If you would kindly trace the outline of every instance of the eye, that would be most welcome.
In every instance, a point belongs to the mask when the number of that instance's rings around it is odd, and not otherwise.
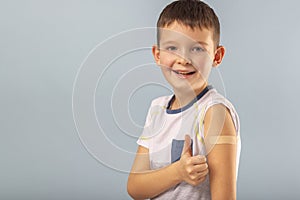
[[[166,49],[166,50],[171,51],[176,51],[177,49],[177,47],[173,46],[168,46]]]
[[[190,50],[193,52],[201,52],[205,51],[205,49],[201,47],[197,46],[198,47],[194,47]]]

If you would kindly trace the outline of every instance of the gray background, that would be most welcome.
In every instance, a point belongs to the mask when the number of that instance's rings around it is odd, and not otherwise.
[[[76,74],[81,64],[92,48],[112,35],[128,29],[150,26],[154,26],[161,9],[170,1],[133,0],[125,1],[69,1],[65,0],[41,1],[35,0],[22,1],[0,1],[0,131],[0,199],[130,199],[126,191],[127,174],[113,170],[101,164],[90,155],[82,145],[76,132],[72,114],[72,89]],[[241,121],[242,147],[238,185],[238,199],[295,199],[300,197],[300,164],[297,153],[300,136],[297,124],[300,120],[298,104],[300,95],[298,52],[300,29],[298,19],[300,19],[299,4],[296,0],[284,0],[248,1],[228,0],[224,1],[207,1],[216,11],[220,18],[222,29],[222,42],[227,48],[226,57],[220,69],[226,88],[226,96],[233,102],[239,113]],[[141,113],[136,114],[136,119],[143,119],[148,108],[144,108]]]

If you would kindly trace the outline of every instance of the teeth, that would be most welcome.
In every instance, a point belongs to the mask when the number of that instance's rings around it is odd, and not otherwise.
[[[187,72],[182,72],[179,74],[186,75],[190,73]]]
[[[185,75],[189,75],[195,73],[193,72],[182,72],[174,71],[178,74]]]

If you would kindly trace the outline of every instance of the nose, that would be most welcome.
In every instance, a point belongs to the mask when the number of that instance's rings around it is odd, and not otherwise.
[[[188,50],[184,49],[181,50],[183,51],[178,52],[177,57],[177,64],[186,65],[191,64],[191,59],[190,61],[189,56],[190,56]]]
[[[186,65],[191,64],[191,60],[182,56],[178,56],[176,62],[178,63],[176,64]]]

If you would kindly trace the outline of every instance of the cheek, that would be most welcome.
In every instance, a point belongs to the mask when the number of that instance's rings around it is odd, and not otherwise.
[[[210,72],[213,62],[209,57],[201,57],[203,58],[199,58],[193,59],[193,65],[196,69],[201,75],[204,79],[207,79],[210,73]]]
[[[163,67],[172,67],[172,66],[176,60],[176,57],[174,55],[166,54],[161,54],[160,59],[160,65]]]
[[[193,62],[193,66],[199,71],[204,70],[209,64],[206,60],[202,59],[194,59]]]

